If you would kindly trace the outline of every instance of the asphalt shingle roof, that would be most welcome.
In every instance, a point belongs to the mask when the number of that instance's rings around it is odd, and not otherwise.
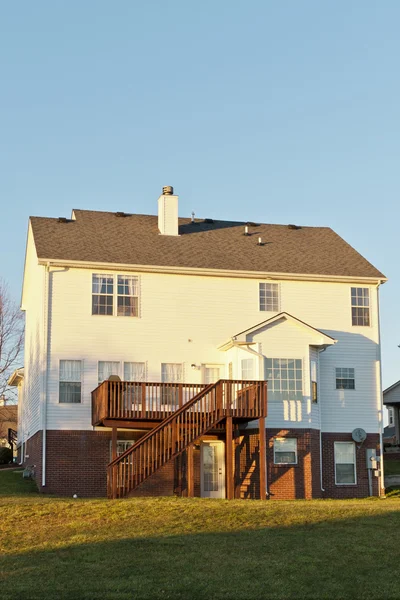
[[[249,225],[249,236],[244,235],[245,222],[219,221],[207,222],[203,220],[179,219],[179,236],[163,236],[159,234],[157,216],[139,215],[116,216],[116,213],[84,210],[75,210],[76,220],[64,223],[53,218],[31,217],[31,221],[38,259],[81,261],[120,264],[252,271],[261,272],[385,278],[380,272],[330,228],[322,227],[304,227],[293,229],[286,225],[256,224]],[[258,237],[262,238],[263,246],[258,245]]]

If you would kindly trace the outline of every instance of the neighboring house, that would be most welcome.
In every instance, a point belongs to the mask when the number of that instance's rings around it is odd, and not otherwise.
[[[18,440],[21,462],[34,465],[40,490],[58,494],[90,496],[106,494],[108,472],[108,496],[141,495],[192,495],[205,497],[274,498],[364,497],[369,493],[369,474],[366,467],[366,449],[380,450],[382,427],[378,291],[386,277],[329,228],[178,218],[178,198],[170,188],[165,188],[158,201],[158,216],[74,210],[71,219],[31,217],[29,224],[22,301],[26,316],[25,365]],[[368,434],[362,443],[353,442],[352,431],[361,428]],[[373,494],[378,495],[380,478],[372,477]],[[268,412],[266,417],[266,380],[268,384]]]
[[[0,398],[0,447],[6,446],[11,448],[15,453],[16,449],[17,418],[17,413],[18,409],[17,405],[11,404],[4,398]]]
[[[392,436],[392,442],[389,443],[399,444],[400,440],[400,422],[399,418],[400,400],[400,380],[386,389],[383,393],[383,404],[387,407],[388,413],[388,428],[394,428],[394,436]]]

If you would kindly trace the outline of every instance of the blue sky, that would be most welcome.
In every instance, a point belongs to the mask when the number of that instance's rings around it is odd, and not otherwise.
[[[139,2],[132,0],[19,1],[0,5],[0,188],[1,276],[9,283],[12,294],[19,300],[28,215],[69,216],[72,208],[115,210],[154,214],[162,185],[173,185],[180,198],[180,215],[206,217],[331,226],[391,279],[381,290],[384,387],[400,379],[400,336],[397,312],[400,283],[398,252],[400,126],[399,109],[400,2],[394,1],[300,1],[171,0]]]

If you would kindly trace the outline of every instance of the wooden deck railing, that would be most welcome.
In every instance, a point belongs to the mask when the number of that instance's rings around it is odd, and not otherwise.
[[[197,395],[164,419],[161,423],[142,437],[132,446],[108,465],[108,494],[110,498],[117,498],[125,496],[172,458],[180,453],[228,416],[252,419],[266,416],[267,406],[266,396],[267,386],[267,381],[241,381],[222,380],[204,387]]]
[[[92,425],[98,425],[105,419],[122,419],[137,420],[141,419],[152,420],[160,420],[171,414],[190,400],[206,387],[205,384],[173,383],[130,382],[120,381],[103,381],[92,393]]]

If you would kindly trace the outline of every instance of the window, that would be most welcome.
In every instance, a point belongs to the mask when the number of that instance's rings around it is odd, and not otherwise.
[[[250,358],[251,359],[242,359],[241,362],[241,376],[243,380],[253,380],[254,378],[254,359]]]
[[[318,400],[318,394],[317,373],[317,363],[314,359],[311,362],[311,392],[312,402],[316,403]]]
[[[259,283],[259,303],[260,311],[269,311],[278,312],[279,308],[279,291],[278,284],[272,283]]]
[[[274,438],[274,464],[297,464],[297,438]]]
[[[81,360],[60,360],[59,379],[59,403],[81,403]]]
[[[173,383],[175,384],[183,382],[183,365],[180,363],[162,363],[161,368],[161,377],[162,383]],[[173,407],[178,407],[179,403],[179,391],[177,386],[168,387],[167,385],[162,387],[161,392],[161,404]]]
[[[352,442],[335,442],[334,445],[335,467],[335,483],[339,485],[350,484],[356,484],[355,455],[355,444]]]
[[[370,313],[369,290],[368,288],[351,288],[351,299],[352,321],[352,326],[370,326]]]
[[[268,395],[269,401],[294,400],[302,401],[303,397],[302,368],[302,359],[292,359],[274,358],[266,360],[268,387]]]
[[[113,275],[102,275],[92,274],[92,315],[113,315]]]
[[[120,363],[117,361],[98,361],[98,382],[99,384],[104,381],[108,380],[111,375],[118,375],[119,377]]]
[[[394,411],[393,407],[389,407],[388,410],[388,424],[390,427],[394,426]]]
[[[131,316],[138,317],[138,277],[118,275],[117,298],[117,316]]]
[[[355,372],[354,368],[336,368],[336,389],[340,389],[353,390],[355,389]]]
[[[124,375],[123,377],[124,381],[137,382],[142,382],[146,380],[146,363],[142,362],[124,362]]]
[[[118,316],[139,317],[139,280],[137,276],[123,275],[117,275],[117,281],[115,286],[114,275],[108,275],[92,274],[92,314],[97,315]],[[113,299],[116,294],[116,301]]]

